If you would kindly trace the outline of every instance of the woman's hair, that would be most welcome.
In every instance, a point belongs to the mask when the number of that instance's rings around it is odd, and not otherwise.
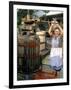
[[[54,34],[54,31],[57,29],[61,32],[59,27],[55,27],[54,29],[53,27],[52,34]]]

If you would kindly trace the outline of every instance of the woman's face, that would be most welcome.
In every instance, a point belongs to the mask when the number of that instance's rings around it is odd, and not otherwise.
[[[54,31],[54,35],[57,36],[59,36],[60,32],[59,29],[55,29]]]

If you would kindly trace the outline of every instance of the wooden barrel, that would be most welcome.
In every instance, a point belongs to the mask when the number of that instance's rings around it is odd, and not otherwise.
[[[24,36],[22,35],[18,35],[17,40],[17,44],[18,46],[17,47],[18,57],[23,57],[24,55]]]
[[[45,42],[41,44],[40,45],[40,51],[44,50],[45,48]]]
[[[38,37],[35,35],[28,35],[20,36],[19,34],[18,38],[17,42],[18,40],[18,65],[23,67],[22,68],[23,73],[32,73],[39,69],[41,63],[40,58],[40,41],[39,37]]]
[[[39,36],[40,40],[40,51],[45,49],[45,36],[46,32],[44,31],[40,31],[35,33]]]

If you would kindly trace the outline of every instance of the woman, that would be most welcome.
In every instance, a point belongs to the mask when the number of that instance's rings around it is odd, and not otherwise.
[[[55,70],[55,75],[57,75],[57,72],[60,71],[63,65],[62,58],[62,54],[63,40],[63,31],[61,27],[60,26],[57,21],[52,22],[54,21],[52,21],[50,28],[48,32],[50,34],[51,38],[51,45],[50,58],[50,63],[51,67]]]

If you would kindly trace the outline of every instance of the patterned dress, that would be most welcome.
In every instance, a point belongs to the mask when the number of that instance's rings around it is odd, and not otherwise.
[[[57,70],[61,70],[63,62],[62,61],[62,47],[59,47],[59,45],[60,41],[59,43],[60,37],[53,37],[51,41],[51,45],[50,58],[50,64],[53,69]]]

